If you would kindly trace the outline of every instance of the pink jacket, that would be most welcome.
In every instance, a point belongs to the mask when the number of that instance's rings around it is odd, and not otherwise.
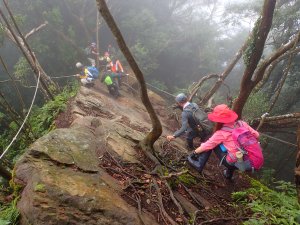
[[[218,130],[204,143],[201,144],[201,148],[207,151],[214,149],[217,146],[222,143],[226,148],[228,153],[226,160],[229,162],[234,162],[237,160],[231,158],[230,155],[235,157],[235,153],[238,151],[232,137],[231,133],[227,131],[219,130]],[[246,128],[257,138],[259,137],[259,133],[249,126],[246,122],[242,121],[243,126]],[[234,124],[235,122],[231,123],[224,124],[224,126],[232,128],[234,128]]]

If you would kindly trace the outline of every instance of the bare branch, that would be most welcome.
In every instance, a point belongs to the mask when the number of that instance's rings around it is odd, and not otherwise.
[[[211,74],[207,75],[200,79],[198,82],[191,91],[191,93],[189,97],[189,101],[192,101],[193,98],[201,87],[204,82],[204,81],[214,78],[219,78],[220,80],[220,76],[217,74]]]
[[[247,42],[244,43],[244,44],[238,51],[234,57],[226,68],[221,75],[220,75],[218,80],[210,90],[209,90],[201,101],[200,105],[205,105],[208,101],[221,86],[223,82],[227,77],[233,69],[234,67],[240,59],[244,50],[245,50],[247,46]]]
[[[48,21],[45,21],[44,23],[39,26],[35,28],[34,28],[24,36],[26,40],[27,39],[29,38],[29,37],[43,28],[48,24]]]
[[[269,129],[288,128],[289,127],[297,127],[300,122],[300,112],[295,112],[297,113],[291,113],[283,115],[270,117],[266,117],[264,120],[264,124],[261,126],[261,130],[268,131],[268,129]],[[250,125],[256,127],[259,123],[261,119],[262,118],[260,118],[252,120]]]

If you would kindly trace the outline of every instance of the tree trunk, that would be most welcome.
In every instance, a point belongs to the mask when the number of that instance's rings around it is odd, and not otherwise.
[[[230,73],[241,57],[243,52],[247,46],[247,41],[239,50],[231,61],[229,65],[227,67],[219,77],[219,78],[212,88],[208,91],[202,100],[201,99],[200,105],[205,105],[208,101],[215,93],[221,86],[224,81]]]
[[[297,113],[292,113],[283,115],[268,117],[265,118],[264,121],[263,125],[262,125],[260,130],[263,131],[267,131],[275,129],[297,127],[300,122],[300,112],[295,112]],[[261,119],[256,119],[252,121],[251,121],[250,125],[254,127],[257,127]]]
[[[262,13],[261,18],[259,18],[252,32],[252,34],[248,42],[248,46],[244,54],[244,58],[246,65],[246,69],[245,69],[241,83],[240,93],[235,101],[233,106],[233,110],[241,117],[243,108],[251,92],[255,86],[258,81],[262,79],[263,74],[259,78],[252,82],[252,77],[254,73],[261,58],[264,48],[265,42],[271,27],[276,1],[272,0],[265,0]]]
[[[153,145],[160,136],[162,132],[162,127],[160,121],[157,116],[151,103],[148,96],[147,89],[143,74],[140,69],[126,44],[124,39],[111,14],[106,4],[105,0],[97,0],[98,7],[99,11],[104,19],[111,30],[116,39],[120,49],[134,72],[137,79],[140,85],[141,89],[141,99],[151,119],[152,125],[152,130],[144,139],[140,144],[146,146],[146,148],[150,148],[153,149]]]
[[[25,104],[22,97],[19,89],[16,83],[14,76],[12,76],[12,75],[9,71],[6,64],[3,59],[1,55],[0,56],[0,62],[2,65],[4,69],[10,78],[12,82],[14,88],[17,94],[19,101],[19,102],[21,106],[21,111],[23,118],[24,116],[24,109],[26,108],[25,105]]]
[[[11,181],[12,176],[11,178],[11,173],[4,167],[0,164],[0,176],[9,181],[10,179]]]
[[[298,125],[297,136],[298,153],[296,159],[295,177],[296,190],[297,190],[298,197],[298,201],[300,204],[300,125]]]
[[[53,95],[59,92],[59,88],[56,83],[52,81],[50,77],[44,71],[36,58],[33,54],[21,32],[19,37],[14,32],[7,19],[1,9],[0,8],[0,13],[2,18],[6,25],[4,29],[5,33],[20,49],[29,64],[37,77],[40,72],[41,76],[41,80],[42,88],[41,88],[47,99],[54,99]],[[18,31],[20,32],[16,24],[13,17],[11,17]]]

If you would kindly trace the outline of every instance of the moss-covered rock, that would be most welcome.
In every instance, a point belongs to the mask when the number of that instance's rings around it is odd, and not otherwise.
[[[34,143],[16,164],[16,170],[15,181],[21,181],[24,186],[18,206],[21,216],[21,224],[60,224],[101,224],[140,224],[137,211],[135,208],[127,204],[120,196],[118,192],[121,188],[109,178],[98,166],[98,158],[96,154],[96,149],[101,147],[101,136],[94,136],[94,132],[91,128],[77,125],[69,129],[59,129],[51,132]],[[145,215],[145,220],[149,224],[156,224],[151,218]]]

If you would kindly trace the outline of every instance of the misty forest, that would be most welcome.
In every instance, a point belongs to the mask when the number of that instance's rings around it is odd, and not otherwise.
[[[217,224],[300,224],[300,13],[300,0],[294,0],[63,0],[0,0],[0,225],[66,225],[70,224],[105,225],[120,225],[139,224],[144,225]]]

